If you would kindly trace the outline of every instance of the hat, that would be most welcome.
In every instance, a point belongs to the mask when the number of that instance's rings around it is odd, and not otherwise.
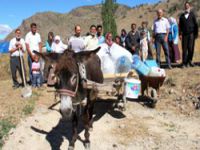
[[[60,36],[56,35],[54,39],[56,42],[56,40],[60,41],[61,40]]]

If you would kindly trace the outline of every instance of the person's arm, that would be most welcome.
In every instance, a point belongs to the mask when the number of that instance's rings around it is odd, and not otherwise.
[[[195,14],[193,12],[193,16],[194,28],[194,32],[195,38],[198,38],[198,31],[199,33],[198,25]]]
[[[174,34],[172,38],[173,38],[173,42],[174,41],[178,38],[178,26],[176,25],[174,25],[173,30]]]
[[[182,40],[182,18],[181,20],[182,14],[179,19],[178,29],[179,35],[180,40]]]
[[[166,34],[164,38],[165,42],[168,42],[168,38],[170,27],[169,21],[166,19]]]
[[[14,47],[13,44],[14,44],[12,40],[11,39],[9,46],[9,50],[10,54],[11,54],[18,50],[18,48]]]
[[[38,42],[39,46],[38,44],[39,48],[39,52],[42,53],[42,44],[41,37],[38,33]]]

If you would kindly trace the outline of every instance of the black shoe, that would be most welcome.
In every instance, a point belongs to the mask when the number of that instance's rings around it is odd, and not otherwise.
[[[171,70],[172,68],[172,66],[170,65],[166,68]]]
[[[12,86],[14,90],[15,89],[16,89],[20,87],[20,86],[21,85],[17,84]]]
[[[194,67],[195,66],[191,61],[189,64],[190,67]]]

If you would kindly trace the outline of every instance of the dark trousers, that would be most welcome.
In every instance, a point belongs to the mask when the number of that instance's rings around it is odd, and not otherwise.
[[[169,51],[168,44],[164,39],[166,34],[157,34],[155,38],[156,55],[156,60],[159,66],[160,66],[161,60],[160,62],[160,57],[161,45],[164,51],[165,56],[167,64],[169,65],[167,66],[171,66],[171,63],[169,57]]]
[[[30,84],[32,84],[32,77],[33,79],[32,74],[32,60],[30,56],[28,54],[28,60],[29,72],[29,76]]]
[[[19,73],[21,78],[22,84],[23,82],[22,69],[21,68],[20,57],[18,57],[12,56],[14,57],[10,57],[10,65],[12,77],[13,83],[14,86],[18,86],[19,84],[19,82],[17,80],[17,75],[16,74],[18,70]],[[24,60],[22,56],[23,67],[24,65],[24,72],[25,70]],[[26,82],[26,79],[25,80]]]
[[[194,34],[192,33],[187,35],[182,35],[182,51],[183,49],[182,57],[182,62],[184,65],[188,65],[187,64],[192,62],[194,51],[195,41]]]

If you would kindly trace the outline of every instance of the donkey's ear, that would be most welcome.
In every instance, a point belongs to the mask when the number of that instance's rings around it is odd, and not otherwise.
[[[87,59],[98,52],[101,48],[102,47],[99,47],[94,50],[88,50],[79,52],[74,54],[75,58],[79,61],[87,60]]]
[[[43,58],[45,60],[43,61],[57,62],[61,56],[60,54],[56,53],[42,53],[35,51],[33,51],[35,54]]]

